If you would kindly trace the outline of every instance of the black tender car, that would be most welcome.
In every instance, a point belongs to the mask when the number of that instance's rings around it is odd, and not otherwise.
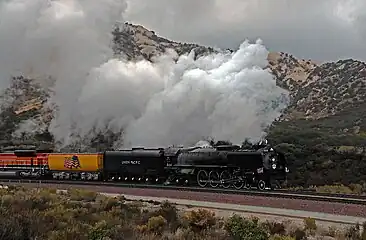
[[[164,169],[166,162],[163,149],[126,149],[128,150],[109,151],[105,151],[104,156],[104,178],[113,180],[138,181],[142,180],[148,182],[153,181],[158,182],[165,177],[165,173]]]

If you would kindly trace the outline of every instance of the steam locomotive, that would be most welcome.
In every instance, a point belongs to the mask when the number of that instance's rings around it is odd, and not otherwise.
[[[236,145],[197,146],[188,148],[180,147],[154,148],[135,148],[93,153],[57,153],[33,150],[18,150],[0,153],[0,178],[26,178],[72,180],[95,181],[116,181],[172,185],[195,185],[203,188],[207,187],[214,188],[233,188],[238,189],[255,187],[260,190],[280,187],[286,180],[287,173],[289,172],[284,154],[277,151],[269,145],[267,141],[263,141],[252,148],[246,148]]]

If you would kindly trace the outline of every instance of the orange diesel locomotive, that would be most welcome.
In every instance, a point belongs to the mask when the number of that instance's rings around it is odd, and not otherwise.
[[[48,153],[38,153],[33,150],[16,150],[16,151],[0,153],[0,177],[37,177],[44,176],[48,171]]]

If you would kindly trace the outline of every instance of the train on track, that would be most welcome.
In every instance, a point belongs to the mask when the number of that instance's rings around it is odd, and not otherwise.
[[[260,190],[279,188],[287,179],[288,167],[284,154],[275,150],[265,141],[252,148],[246,148],[236,145],[199,146],[186,148],[182,147],[150,148],[134,148],[94,153],[55,153],[51,151],[24,150],[17,150],[0,153],[0,178],[39,179],[48,179],[90,181],[119,181],[135,183],[175,185],[197,185],[201,187],[247,189],[254,187]]]

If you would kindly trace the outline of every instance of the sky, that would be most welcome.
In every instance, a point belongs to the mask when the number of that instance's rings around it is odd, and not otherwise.
[[[281,51],[290,53],[299,58],[310,59],[320,62],[327,61],[336,61],[340,59],[352,58],[365,61],[366,57],[366,6],[366,0],[155,0],[151,1],[141,0],[128,0],[127,14],[125,16],[126,20],[135,24],[140,24],[149,29],[154,31],[159,35],[176,41],[191,42],[222,48],[236,48],[245,39],[254,40],[258,38],[262,39],[265,46],[271,51]]]

